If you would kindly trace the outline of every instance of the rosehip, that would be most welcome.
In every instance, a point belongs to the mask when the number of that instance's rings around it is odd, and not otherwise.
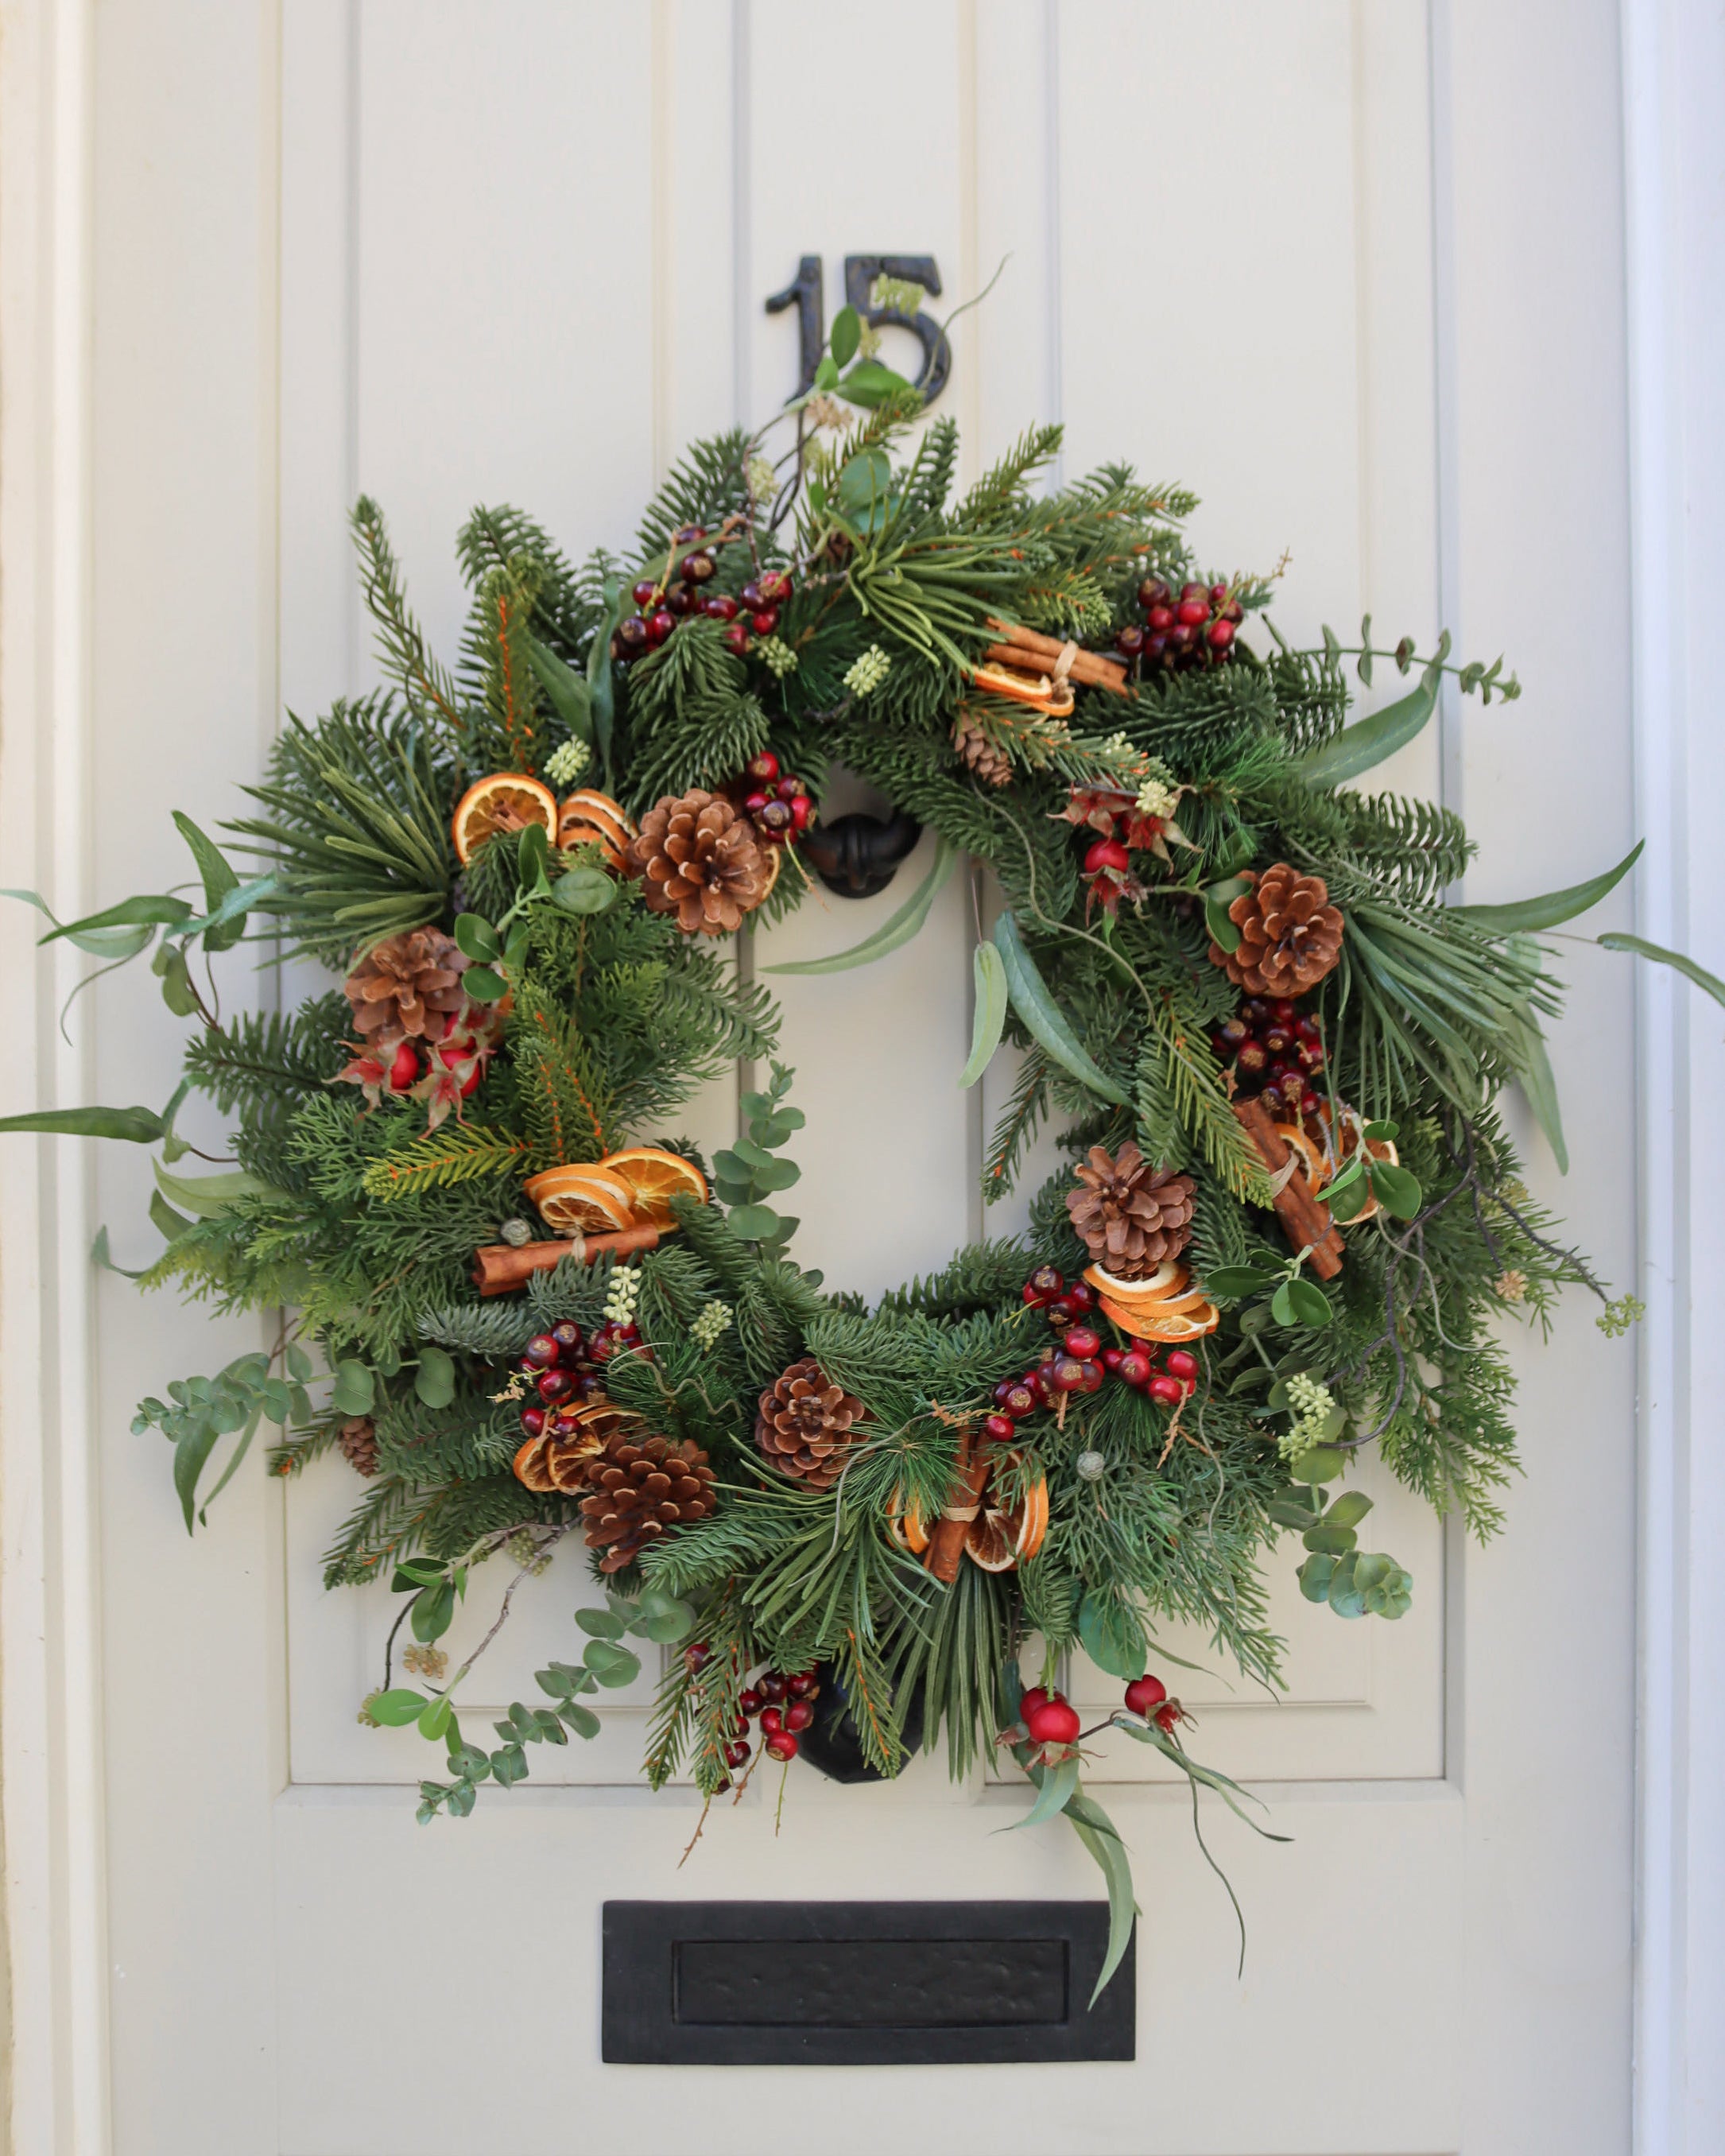
[[[1101,1389],[1105,1381],[1106,1373],[1101,1363],[1096,1359],[1085,1358],[1080,1364],[1082,1378],[1081,1390],[1086,1394],[1093,1394]]]
[[[531,1338],[523,1353],[523,1362],[535,1370],[542,1370],[549,1368],[557,1361],[559,1354],[558,1342],[549,1335],[542,1334]]]
[[[1159,603],[1149,608],[1147,617],[1147,624],[1153,638],[1164,637],[1175,625],[1175,612],[1168,603]]]
[[[1165,1365],[1168,1373],[1183,1383],[1196,1379],[1199,1373],[1199,1366],[1195,1358],[1185,1349],[1176,1348],[1169,1350],[1165,1358]]]
[[[1178,1407],[1184,1398],[1184,1389],[1178,1379],[1158,1372],[1150,1378],[1147,1389],[1148,1396],[1160,1404]]]
[[[1030,1739],[1036,1743],[1069,1745],[1077,1738],[1081,1727],[1081,1719],[1075,1709],[1062,1697],[1056,1694],[1025,1714],[1024,1720]]]
[[[1206,588],[1195,582],[1188,582],[1182,586],[1179,596],[1183,602],[1207,597]]]
[[[762,608],[766,601],[760,583],[752,579],[742,588],[739,596],[742,608],[752,613]]]
[[[544,1409],[539,1407],[528,1406],[521,1411],[520,1419],[521,1426],[530,1436],[536,1438],[543,1432],[546,1419]]]
[[[572,1320],[558,1321],[551,1329],[549,1336],[561,1355],[567,1357],[578,1355],[584,1343],[583,1336],[581,1327]]]
[[[794,799],[802,790],[802,783],[798,778],[788,774],[782,777],[777,781],[774,789],[778,798],[788,803]]]
[[[1081,1280],[1073,1282],[1065,1291],[1065,1298],[1079,1313],[1094,1309],[1096,1303],[1096,1291],[1086,1282]]]
[[[1260,1037],[1264,1046],[1272,1056],[1280,1057],[1286,1055],[1291,1044],[1288,1031],[1277,1024],[1266,1029]]]
[[[745,810],[752,816],[757,815],[767,805],[772,797],[764,792],[757,791],[750,793],[745,798]]]
[[[818,1697],[820,1687],[817,1673],[812,1669],[788,1676],[787,1687],[788,1695],[794,1699]]]
[[[748,1732],[749,1726],[746,1717],[739,1717],[733,1727],[733,1736],[746,1736]]]
[[[784,1710],[783,1726],[786,1730],[793,1732],[804,1729],[813,1722],[814,1714],[814,1706],[808,1700],[798,1699],[790,1702]]]
[[[1023,1694],[1020,1705],[1020,1720],[1049,1703],[1050,1694],[1045,1687],[1040,1686],[1030,1688]]]
[[[986,1435],[994,1441],[1000,1442],[1009,1440],[1014,1434],[1014,1425],[1011,1418],[1004,1414],[994,1413],[984,1419],[983,1430]]]
[[[1024,1418],[1034,1412],[1040,1404],[1034,1390],[1026,1381],[1020,1379],[1013,1382],[1008,1386],[1005,1397],[999,1404],[1004,1414],[1014,1421]]]
[[[399,1092],[408,1091],[419,1079],[420,1069],[418,1054],[411,1043],[403,1041],[397,1050],[390,1068],[388,1084],[391,1091]]]
[[[674,546],[691,545],[707,537],[706,526],[691,523],[677,528],[672,534],[672,542]]]
[[[769,1706],[763,1708],[760,1716],[760,1727],[763,1737],[768,1737],[779,1732],[783,1727],[783,1715],[778,1706]]]
[[[1235,632],[1234,625],[1227,619],[1219,619],[1211,623],[1207,632],[1207,640],[1212,649],[1224,651],[1233,641]]]
[[[1079,1306],[1069,1293],[1064,1293],[1050,1300],[1045,1306],[1045,1313],[1050,1324],[1058,1329],[1065,1327],[1074,1322],[1079,1314]]]
[[[1322,1106],[1321,1099],[1315,1092],[1308,1091],[1302,1095],[1300,1105],[1301,1116],[1309,1118],[1318,1114]]]
[[[746,775],[758,785],[764,787],[776,783],[781,773],[780,762],[775,752],[766,749],[751,758],[746,767]]]
[[[762,598],[769,604],[780,605],[789,597],[793,588],[790,576],[783,570],[768,570],[762,573],[757,580]]]
[[[1237,1047],[1250,1037],[1250,1029],[1243,1020],[1236,1016],[1224,1021],[1220,1029],[1221,1037],[1233,1047]]]
[[[1067,1353],[1081,1360],[1095,1359],[1100,1353],[1101,1344],[1099,1336],[1089,1326],[1075,1325],[1068,1329],[1064,1344]]]
[[[1138,599],[1141,608],[1147,610],[1166,604],[1172,595],[1169,586],[1162,579],[1147,579],[1140,584]]]
[[[797,1756],[799,1748],[798,1737],[787,1730],[781,1730],[772,1737],[766,1747],[768,1756],[777,1762],[788,1763]]]
[[[1100,1358],[1106,1370],[1111,1374],[1119,1375],[1127,1352],[1117,1346],[1111,1345],[1101,1349]]]
[[[638,614],[626,619],[619,624],[614,643],[614,654],[626,661],[639,656],[650,646],[645,620]]]
[[[710,579],[716,572],[717,564],[711,552],[698,551],[685,557],[680,567],[680,574],[685,583],[693,586]]]
[[[1207,599],[1194,598],[1183,601],[1175,612],[1177,621],[1182,627],[1195,629],[1204,624],[1209,619],[1209,608]]]
[[[660,608],[649,617],[647,623],[649,639],[655,645],[662,644],[670,636],[675,626],[675,618],[667,608]]]
[[[1229,586],[1224,583],[1218,583],[1211,585],[1209,588],[1209,598],[1214,604],[1219,606],[1226,602],[1229,597]]]
[[[711,1651],[710,1645],[705,1642],[695,1642],[689,1645],[683,1651],[685,1666],[691,1674],[698,1672],[710,1659]]]
[[[759,1713],[764,1702],[759,1691],[752,1687],[746,1688],[739,1693],[737,1704],[743,1715],[752,1717]]]
[[[1181,1717],[1179,1709],[1171,1702],[1156,1710],[1153,1718],[1159,1727],[1166,1733],[1172,1733]]]
[[[1125,657],[1134,658],[1141,654],[1145,639],[1143,629],[1137,625],[1128,625],[1117,631],[1115,639],[1116,649]]]
[[[1024,1294],[1026,1301],[1034,1299],[1045,1302],[1061,1293],[1065,1287],[1064,1277],[1053,1265],[1042,1265],[1034,1270],[1025,1286]]]
[[[1249,1074],[1255,1074],[1264,1071],[1269,1060],[1266,1052],[1257,1040],[1248,1040],[1240,1045],[1235,1060],[1240,1070]]]
[[[813,813],[813,803],[807,794],[799,794],[789,803],[795,831],[801,832],[807,829]]]
[[[1086,1364],[1075,1357],[1062,1355],[1054,1363],[1050,1380],[1055,1389],[1065,1393],[1076,1393],[1085,1386]]]
[[[794,819],[789,804],[782,799],[773,798],[768,800],[755,819],[766,836],[775,841],[783,841],[794,828]]]
[[[1133,1348],[1122,1353],[1117,1372],[1122,1381],[1136,1389],[1142,1389],[1149,1383],[1153,1373],[1153,1368],[1148,1354],[1140,1348]]]
[[[1297,1015],[1295,1004],[1290,998],[1278,998],[1271,1003],[1269,1014],[1276,1023],[1286,1026],[1292,1026]]]
[[[673,588],[666,596],[666,608],[675,617],[685,618],[699,609],[699,595],[691,585],[682,583]]]
[[[1123,873],[1130,868],[1130,858],[1126,847],[1116,839],[1099,839],[1091,845],[1086,855],[1084,865],[1086,873],[1094,874],[1110,869]]]
[[[1125,1703],[1131,1712],[1145,1717],[1168,1697],[1166,1686],[1156,1676],[1147,1674],[1127,1684],[1125,1692]]]

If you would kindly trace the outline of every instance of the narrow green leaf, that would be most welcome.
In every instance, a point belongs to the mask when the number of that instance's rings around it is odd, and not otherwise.
[[[1081,1790],[1069,1798],[1064,1814],[1102,1872],[1108,1894],[1110,1921],[1107,1949],[1089,2003],[1092,2008],[1121,1964],[1130,1943],[1137,1911],[1129,1859],[1122,1841],[1107,1814]]]
[[[1490,934],[1538,933],[1574,918],[1596,905],[1628,875],[1644,850],[1645,841],[1640,841],[1616,866],[1579,884],[1524,901],[1501,905],[1470,905],[1448,909],[1454,916]]]
[[[14,898],[34,906],[55,925],[57,932],[87,953],[118,963],[135,956],[148,945],[155,933],[154,925],[109,927],[85,932],[59,926],[55,916],[39,893],[19,888],[0,888],[0,896]]]
[[[1009,1831],[1046,1822],[1063,1811],[1079,1786],[1080,1761],[1075,1755],[1051,1768],[1040,1766],[1030,1769],[1032,1778],[1038,1784],[1038,1795],[1029,1811],[1007,1828],[996,1831]]]
[[[208,1176],[183,1177],[172,1173],[158,1163],[154,1163],[155,1179],[166,1199],[199,1218],[213,1218],[229,1209],[239,1199],[267,1191],[269,1185],[247,1171],[236,1170]]]
[[[136,1106],[125,1109],[99,1107],[39,1111],[0,1119],[0,1132],[26,1132],[92,1137],[148,1143],[160,1139],[165,1128],[161,1117],[146,1108]]]
[[[530,669],[548,696],[556,712],[572,736],[591,745],[593,737],[593,693],[589,682],[531,634],[525,637],[525,649]]]
[[[1128,1095],[1090,1057],[1053,998],[1022,940],[1012,911],[1004,911],[995,924],[994,940],[1003,959],[1010,1002],[1028,1030],[1046,1054],[1102,1097],[1125,1107],[1131,1105]]]
[[[837,973],[873,962],[911,941],[922,927],[937,893],[947,880],[957,857],[957,849],[942,834],[938,839],[932,864],[922,883],[881,928],[851,948],[823,959],[774,964],[760,969],[765,973],[813,976]]]
[[[184,899],[167,895],[138,896],[70,923],[57,927],[39,940],[43,945],[64,938],[76,942],[92,932],[111,928],[135,928],[146,925],[176,925],[192,917],[195,909]]]
[[[973,954],[974,998],[973,1034],[970,1055],[957,1081],[961,1089],[969,1089],[981,1078],[999,1047],[1003,1033],[1009,1001],[1004,967],[997,947],[990,941],[978,942]]]
[[[1721,1004],[1725,1006],[1725,982],[1684,955],[1657,945],[1639,937],[1620,932],[1610,932],[1594,939],[1601,947],[1615,952],[1627,952],[1676,970]]]
[[[1430,717],[1436,703],[1436,684],[1425,679],[1407,696],[1345,730],[1298,762],[1295,767],[1309,785],[1326,788],[1337,787],[1379,763],[1419,735]]]
[[[180,1497],[187,1534],[193,1532],[197,1484],[212,1449],[221,1433],[213,1422],[200,1416],[176,1443],[172,1469],[173,1485]]]

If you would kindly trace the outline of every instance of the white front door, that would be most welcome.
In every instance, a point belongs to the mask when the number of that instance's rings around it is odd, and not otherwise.
[[[1622,386],[1611,9],[1447,8],[1346,5],[1183,9],[1117,0],[880,0],[866,12],[776,0],[290,0],[272,8],[166,0],[95,18],[93,738],[65,815],[86,820],[85,902],[157,886],[176,805],[213,824],[258,765],[279,704],[309,712],[374,679],[344,521],[357,492],[378,497],[433,639],[454,646],[462,602],[451,542],[476,501],[526,508],[573,554],[626,542],[649,491],[691,438],[767,413],[796,385],[797,316],[762,311],[807,254],[823,259],[829,318],[850,254],[932,255],[947,309],[1006,270],[956,331],[948,389],[971,474],[1034,420],[1064,419],[1065,476],[1117,457],[1199,490],[1198,552],[1222,571],[1288,565],[1277,618],[1303,637],[1359,619],[1430,643],[1446,614],[1470,657],[1508,649],[1525,701],[1446,716],[1388,780],[1451,798],[1482,844],[1475,897],[1548,889],[1622,856],[1629,835]],[[1345,1625],[1300,1601],[1284,1554],[1273,1614],[1291,1644],[1286,1700],[1221,1671],[1178,1686],[1201,1718],[1194,1748],[1264,1795],[1287,1847],[1206,1820],[1250,1927],[1244,1977],[1228,1903],[1192,1843],[1185,1788],[1117,1755],[1092,1777],[1132,1848],[1140,1901],[1137,2062],[1129,2067],[644,2070],[598,2063],[598,1906],[607,1898],[1085,1897],[1096,1876],[1064,1827],[1001,1838],[1023,1795],[922,1763],[892,1788],[845,1790],[793,1769],[782,1826],[752,1792],[678,1868],[697,1814],[687,1789],[650,1799],[634,1779],[647,1689],[620,1697],[603,1737],[459,1823],[414,1824],[421,1741],[356,1721],[377,1668],[387,1595],[320,1589],[318,1555],[357,1487],[338,1459],[285,1493],[246,1474],[187,1546],[157,1440],[128,1435],[132,1399],[247,1342],[107,1276],[54,1350],[79,1360],[100,1457],[100,1532],[87,1582],[100,1631],[108,2079],[118,2156],[400,2156],[400,2151],[746,2150],[790,2133],[847,2156],[906,2136],[921,2147],[1255,2156],[1618,2152],[1628,2139],[1630,1743],[1600,1748],[1599,1702],[1629,1697],[1633,1597],[1633,1353],[1568,1307],[1556,1345],[1519,1351],[1526,1462],[1500,1542],[1472,1548],[1371,1468],[1386,1540],[1416,1578],[1405,1621]],[[968,1040],[968,901],[955,881],[914,944],[869,971],[785,984],[785,1048],[804,1108],[800,1255],[832,1282],[876,1291],[1021,1216],[974,1200],[981,1114],[952,1083]],[[1564,1185],[1531,1134],[1532,1178],[1624,1287],[1632,1283],[1630,978],[1586,952],[1553,1050],[1578,1170]],[[80,1007],[94,1098],[165,1098],[177,1039],[146,983],[121,978]],[[582,1568],[567,1554],[489,1660],[499,1710],[567,1640]],[[145,1174],[105,1153],[61,1238],[102,1220],[134,1265]],[[905,884],[875,901],[808,904],[762,957],[834,950],[891,912]],[[718,1091],[693,1134],[722,1140],[735,1103]],[[1076,1670],[1080,1705],[1111,1682]]]

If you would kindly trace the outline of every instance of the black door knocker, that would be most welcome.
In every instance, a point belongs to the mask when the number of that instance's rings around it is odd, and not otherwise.
[[[827,888],[838,896],[859,899],[875,896],[887,888],[901,863],[909,856],[921,837],[921,824],[904,812],[896,810],[886,820],[860,811],[814,825],[803,839],[800,850]]]

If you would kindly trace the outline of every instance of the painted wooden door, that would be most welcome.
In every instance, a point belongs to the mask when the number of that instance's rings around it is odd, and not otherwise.
[[[1483,845],[1474,896],[1548,888],[1622,855],[1628,826],[1624,634],[1599,595],[1624,587],[1621,377],[1612,10],[1603,6],[1127,5],[1125,0],[880,0],[868,13],[777,0],[285,0],[279,8],[162,0],[95,13],[93,719],[90,758],[62,772],[88,903],[151,886],[177,804],[213,823],[259,760],[279,705],[308,711],[373,679],[344,526],[357,492],[379,498],[433,636],[453,644],[461,610],[452,536],[476,501],[527,507],[573,552],[619,541],[686,439],[769,411],[796,381],[796,320],[761,305],[814,253],[836,306],[847,254],[903,250],[936,258],[947,306],[1001,278],[955,331],[950,410],[970,474],[1033,420],[1065,420],[1066,475],[1119,454],[1199,490],[1198,552],[1222,570],[1289,564],[1278,619],[1301,637],[1363,613],[1428,642],[1447,617],[1471,654],[1509,646],[1530,693],[1509,712],[1455,710],[1387,777],[1461,806]],[[1620,2148],[1627,2120],[1630,1763],[1586,1708],[1630,1681],[1632,1363],[1577,1311],[1519,1357],[1528,1465],[1502,1544],[1468,1548],[1373,1469],[1365,1477],[1417,1594],[1404,1623],[1345,1625],[1300,1602],[1284,1556],[1273,1609],[1291,1644],[1288,1696],[1272,1700],[1222,1669],[1186,1683],[1205,1754],[1266,1797],[1288,1848],[1210,1823],[1251,1928],[1243,1977],[1227,1902],[1191,1843],[1184,1788],[1116,1756],[1095,1777],[1133,1850],[1141,1900],[1138,2060],[1133,2066],[785,2071],[603,2068],[598,2062],[598,1906],[607,1897],[1084,1896],[1095,1876],[1062,1830],[996,1839],[1022,1796],[922,1761],[890,1789],[845,1791],[796,1770],[782,1826],[752,1794],[679,1867],[695,1800],[634,1784],[645,1694],[620,1697],[603,1736],[461,1824],[414,1825],[419,1740],[358,1725],[385,1621],[380,1597],[321,1593],[317,1556],[354,1489],[339,1460],[284,1494],[244,1481],[187,1550],[156,1447],[126,1432],[131,1399],[244,1342],[106,1279],[58,1335],[64,1441],[97,1443],[108,2070],[116,2150],[329,2156],[631,2147],[742,2150],[788,2131],[860,2152],[895,2134],[954,2147],[1219,2155]],[[971,926],[954,883],[914,945],[868,972],[789,984],[784,1036],[804,1109],[802,1256],[870,1292],[932,1265],[983,1225],[974,1168],[995,1101],[960,1095]],[[1560,1194],[1579,1236],[1629,1271],[1630,984],[1588,952],[1555,1050],[1579,1168]],[[144,983],[124,982],[82,1010],[95,1096],[167,1094],[173,1037]],[[488,1661],[500,1705],[565,1640],[581,1573],[567,1554]],[[853,941],[899,902],[810,903],[758,956],[804,957]],[[128,1263],[143,1177],[105,1155],[62,1234],[106,1219]],[[735,1096],[715,1088],[694,1134],[727,1136]],[[1558,1178],[1530,1137],[1541,1194]],[[1111,1687],[1081,1666],[1081,1704]]]

